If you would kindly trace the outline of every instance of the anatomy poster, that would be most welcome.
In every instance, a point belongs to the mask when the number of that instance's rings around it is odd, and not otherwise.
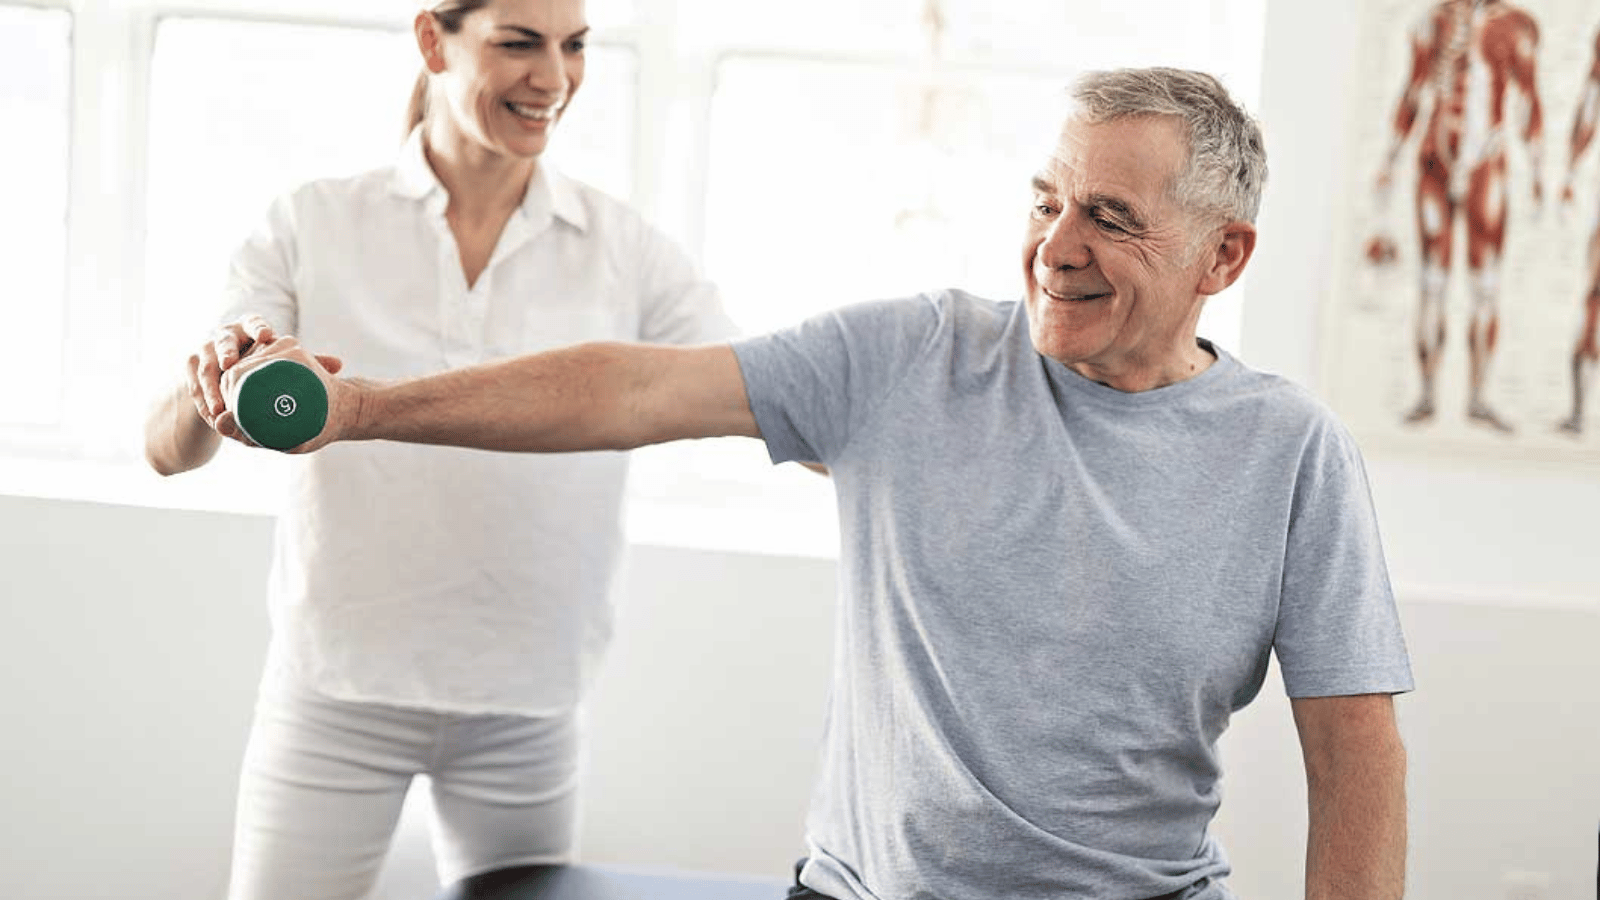
[[[1363,52],[1353,89],[1346,219],[1338,237],[1338,282],[1326,311],[1324,359],[1332,401],[1363,440],[1416,449],[1600,462],[1600,376],[1600,139],[1600,6],[1591,0],[1357,0]]]

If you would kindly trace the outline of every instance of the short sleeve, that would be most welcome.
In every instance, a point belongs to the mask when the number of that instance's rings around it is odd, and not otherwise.
[[[236,251],[231,259],[221,312],[216,324],[228,324],[247,314],[257,314],[266,319],[279,334],[290,335],[298,333],[298,307],[294,275],[297,262],[293,195],[285,195],[273,203],[264,219]]]
[[[925,354],[947,322],[946,310],[930,297],[860,303],[814,317],[793,327],[734,343],[752,409],[773,462],[798,461],[831,464],[847,449],[854,435],[870,424],[872,417],[921,355]]]
[[[1405,692],[1413,688],[1412,675],[1364,467],[1352,437],[1331,420],[1315,430],[1304,452],[1293,498],[1278,619],[1274,645],[1289,697],[1306,697]]]

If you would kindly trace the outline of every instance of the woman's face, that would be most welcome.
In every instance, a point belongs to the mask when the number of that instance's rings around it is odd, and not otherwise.
[[[535,158],[546,149],[550,133],[582,82],[588,28],[583,0],[494,0],[466,16],[458,33],[448,35],[428,12],[420,13],[416,25],[418,43],[429,71],[436,75],[433,99],[450,128],[493,153],[519,158]]]

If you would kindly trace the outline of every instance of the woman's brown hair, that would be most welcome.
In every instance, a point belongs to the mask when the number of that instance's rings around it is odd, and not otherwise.
[[[466,16],[490,4],[491,0],[445,0],[428,9],[445,33],[454,34],[460,31]],[[406,113],[406,123],[403,136],[409,136],[410,132],[425,119],[429,89],[429,72],[425,66],[416,79]]]

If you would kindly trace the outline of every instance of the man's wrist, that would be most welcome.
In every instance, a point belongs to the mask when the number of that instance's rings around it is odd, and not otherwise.
[[[365,379],[338,379],[340,396],[343,410],[339,418],[339,429],[331,438],[336,441],[370,440],[381,436],[371,433],[375,423],[381,420],[375,414],[374,408],[377,404],[378,383]]]

